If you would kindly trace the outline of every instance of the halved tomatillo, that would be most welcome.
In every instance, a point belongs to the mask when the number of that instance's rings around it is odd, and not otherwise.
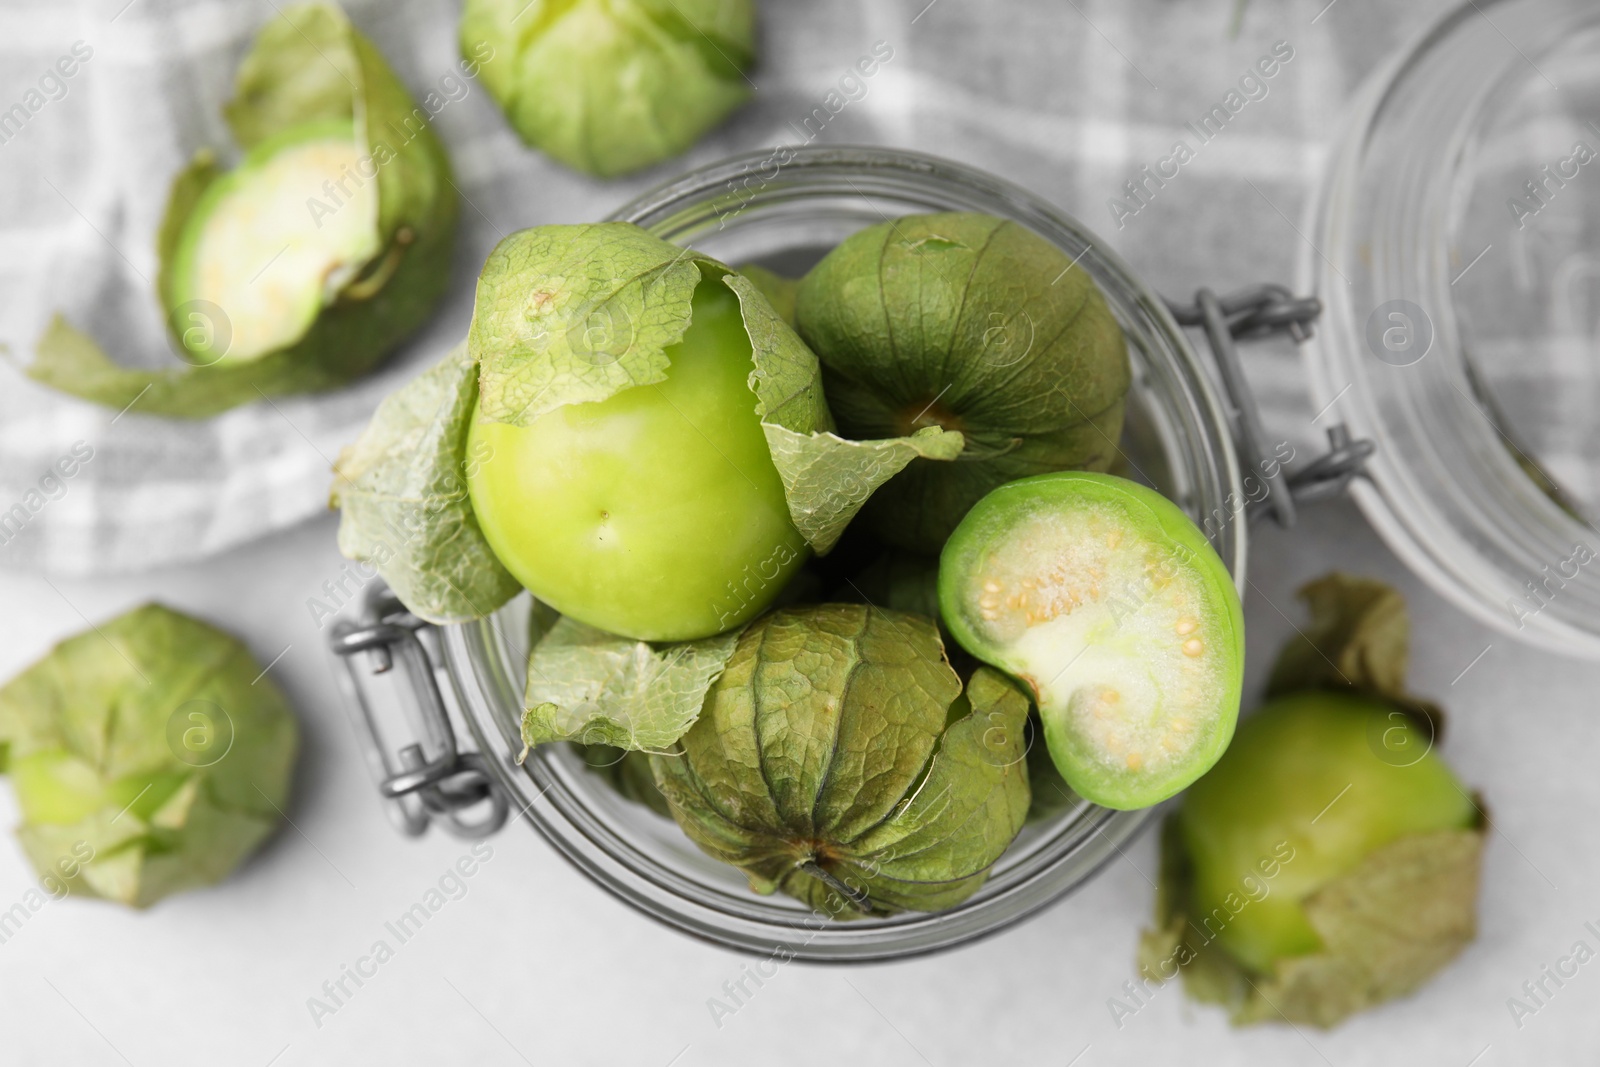
[[[185,221],[177,249],[169,297],[173,312],[197,300],[219,307],[227,318],[225,335],[203,315],[198,330],[179,320],[179,341],[198,363],[250,361],[299,341],[325,306],[329,305],[380,251],[377,182],[358,173],[365,149],[349,119],[306,123],[288,129],[253,148],[237,168],[209,186]],[[346,196],[329,196],[327,189],[343,190]]]
[[[211,148],[203,148],[174,176],[156,237],[156,290],[182,365],[142,368],[121,364],[92,337],[57,314],[38,343],[26,374],[47,386],[119,411],[137,405],[136,415],[202,419],[266,397],[337,389],[374,369],[426,320],[448,287],[459,197],[444,147],[420,107],[371,41],[359,32],[334,2],[284,4],[262,27],[238,66],[233,97],[221,108],[233,143],[246,153],[240,167],[226,169]]]
[[[1188,786],[1216,762],[1232,737],[1240,703],[1244,641],[1242,609],[1231,576],[1202,533],[1171,501],[1137,483],[1095,472],[1060,472],[1016,480],[991,491],[966,515],[942,551],[939,580],[941,613],[954,638],[974,656],[1019,678],[1037,700],[1051,759],[1075,792],[1107,808],[1134,809],[1156,804]]]

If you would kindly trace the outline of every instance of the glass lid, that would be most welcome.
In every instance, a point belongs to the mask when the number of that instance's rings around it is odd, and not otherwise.
[[[1302,267],[1328,308],[1323,330],[1307,348],[1318,402],[1335,407],[1354,435],[1376,441],[1370,482],[1353,488],[1367,515],[1399,555],[1460,606],[1493,626],[1553,650],[1600,657],[1600,376],[1600,25],[1600,5],[1574,0],[1476,0],[1449,13],[1369,83],[1331,160]]]

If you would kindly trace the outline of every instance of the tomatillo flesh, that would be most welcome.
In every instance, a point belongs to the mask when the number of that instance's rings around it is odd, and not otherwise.
[[[180,316],[180,341],[193,359],[201,363],[250,361],[300,341],[316,318],[380,251],[376,180],[363,180],[356,174],[365,153],[350,120],[305,122],[255,146],[239,166],[209,186],[185,222],[174,262],[170,312],[194,303],[214,304],[226,318],[225,339],[208,318]],[[347,183],[348,199],[334,198],[338,206],[320,213],[307,207],[332,182]]]
[[[1115,476],[1086,472],[1058,472],[1012,481],[990,492],[963,518],[941,553],[939,580],[940,613],[953,636],[969,653],[1021,680],[1037,702],[1051,759],[1074,792],[1098,804],[1122,810],[1151,806],[1181,791],[1215,764],[1232,737],[1240,702],[1244,646],[1243,615],[1232,577],[1203,534],[1176,505],[1149,488]]]

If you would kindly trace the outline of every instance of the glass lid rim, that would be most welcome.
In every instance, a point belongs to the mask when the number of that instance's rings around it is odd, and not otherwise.
[[[1296,289],[1321,297],[1326,308],[1323,325],[1301,349],[1314,406],[1335,412],[1354,437],[1378,440],[1379,448],[1368,462],[1369,479],[1351,484],[1350,492],[1364,516],[1406,567],[1462,612],[1497,632],[1558,654],[1600,660],[1600,629],[1588,629],[1554,612],[1532,613],[1525,627],[1517,625],[1502,603],[1504,591],[1495,584],[1499,564],[1487,556],[1446,551],[1443,544],[1463,544],[1464,533],[1448,527],[1433,496],[1412,500],[1414,477],[1410,457],[1391,447],[1393,423],[1369,393],[1372,384],[1361,369],[1357,296],[1339,281],[1341,264],[1349,269],[1349,250],[1358,225],[1352,221],[1354,194],[1388,110],[1424,62],[1446,48],[1465,23],[1525,0],[1463,0],[1440,12],[1370,72],[1352,96],[1329,145],[1327,159],[1308,194],[1302,214],[1304,239],[1296,253]],[[1513,42],[1506,69],[1531,62]],[[1435,346],[1456,330],[1452,321],[1435,326]],[[1352,382],[1367,382],[1366,388],[1350,389]]]

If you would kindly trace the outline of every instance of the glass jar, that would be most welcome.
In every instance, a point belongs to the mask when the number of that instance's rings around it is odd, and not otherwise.
[[[551,843],[596,882],[635,907],[680,930],[737,949],[827,962],[897,958],[953,946],[1003,929],[1064,896],[1113,858],[1150,816],[1150,812],[1114,812],[1079,801],[1051,820],[1026,827],[973,898],[946,912],[836,921],[823,919],[787,896],[755,896],[737,870],[703,855],[672,821],[621,798],[600,776],[587,770],[570,745],[541,746],[518,766],[529,600],[524,595],[488,619],[437,630],[445,685],[476,740],[488,772]],[[1161,299],[1078,222],[1017,187],[966,167],[894,150],[809,148],[735,158],[694,172],[625,206],[613,218],[635,222],[663,238],[734,264],[756,261],[797,272],[854,231],[903,214],[957,210],[1012,218],[1056,244],[1095,278],[1126,333],[1134,374],[1122,447],[1126,475],[1148,481],[1198,519],[1212,515],[1211,540],[1242,588],[1248,539],[1240,505],[1246,496],[1224,406],[1206,371]]]
[[[1221,300],[1202,289],[1193,307],[1169,307],[1079,223],[1018,187],[970,168],[906,152],[860,148],[788,148],[727,159],[645,194],[613,215],[734,265],[756,262],[795,277],[852,232],[908,212],[975,211],[1012,219],[1056,244],[1095,279],[1125,331],[1134,373],[1118,472],[1155,486],[1197,520],[1243,588],[1249,513],[1292,522],[1297,503],[1348,488],[1399,556],[1463,609],[1520,637],[1557,650],[1600,655],[1600,539],[1592,522],[1600,509],[1600,318],[1600,254],[1590,253],[1600,222],[1600,127],[1582,117],[1600,110],[1600,10],[1591,0],[1465,0],[1365,87],[1315,200],[1302,273],[1329,310],[1306,350],[1317,405],[1332,413],[1331,452],[1288,475],[1273,464],[1231,340],[1280,330],[1303,342],[1319,305],[1272,286]],[[898,958],[953,946],[1001,930],[1063,897],[1115,856],[1152,813],[1108,811],[1083,802],[1024,830],[974,897],[946,912],[835,922],[784,896],[754,896],[737,870],[706,857],[668,820],[622,798],[568,746],[540,746],[518,765],[529,600],[522,596],[486,620],[433,630],[392,602],[372,607],[364,629],[344,623],[333,644],[346,659],[359,734],[373,741],[367,755],[400,827],[417,834],[435,817],[463,836],[491,831],[517,810],[585,874],[623,900],[672,927],[735,949],[826,962]],[[374,655],[376,672],[405,657],[417,745],[385,749],[354,667],[354,653]],[[446,703],[478,742],[479,753],[457,754]],[[1216,362],[1199,359],[1179,324],[1203,328]],[[488,801],[489,817],[472,825],[459,812]]]
[[[1369,82],[1356,101],[1316,199],[1301,267],[1302,285],[1320,296],[1328,309],[1318,336],[1306,348],[1317,406],[1336,411],[1352,433],[1377,444],[1364,481],[1351,489],[1367,517],[1401,559],[1456,605],[1494,627],[1551,650],[1600,657],[1600,333],[1600,7],[1591,0],[1469,0],[1443,17]]]

